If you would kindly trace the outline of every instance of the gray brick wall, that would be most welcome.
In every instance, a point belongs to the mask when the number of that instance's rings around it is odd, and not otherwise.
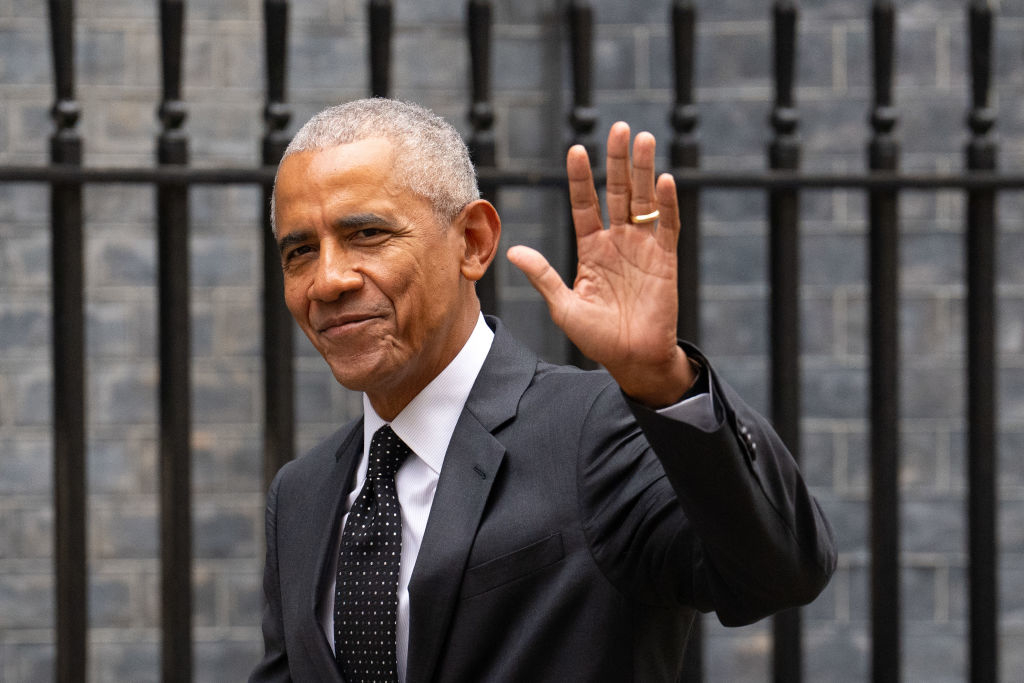
[[[159,623],[156,443],[156,263],[152,190],[128,184],[86,188],[90,642],[89,681],[142,681],[158,679]],[[258,656],[262,533],[259,195],[251,188],[204,188],[192,190],[195,625],[197,681],[239,680]],[[958,681],[966,679],[966,591],[963,198],[947,191],[903,194],[902,319],[904,669],[907,680]],[[866,277],[865,199],[859,192],[806,192],[802,198],[804,473],[834,521],[842,553],[838,573],[825,594],[805,611],[808,680],[861,681],[869,677]],[[53,548],[48,193],[38,184],[0,184],[0,681],[49,681],[53,671]],[[91,0],[77,3],[78,97],[88,165],[152,164],[160,73],[156,3]],[[702,195],[702,344],[728,378],[762,409],[767,409],[767,288],[765,197],[756,191],[711,191]],[[262,129],[262,4],[257,0],[195,0],[187,4],[185,88],[192,156],[196,165],[256,163]],[[769,3],[699,1],[697,89],[703,164],[715,169],[764,168],[771,84]],[[1024,195],[1011,192],[1000,197],[999,272],[1001,631],[1003,680],[1016,680],[1024,666],[1024,265]],[[810,0],[801,3],[798,91],[805,168],[832,171],[862,170],[870,96],[868,3]],[[568,67],[560,2],[496,2],[494,101],[500,162],[560,164],[567,137]],[[897,97],[905,169],[944,171],[961,169],[967,80],[963,1],[921,0],[900,4]],[[619,117],[658,135],[665,165],[672,94],[667,0],[597,1],[596,102],[603,128]],[[45,3],[0,0],[0,164],[45,164],[53,95]],[[291,130],[324,105],[364,94],[367,88],[365,2],[293,2],[288,93],[295,112]],[[397,1],[393,94],[424,102],[466,131],[468,61],[461,1]],[[995,42],[1001,168],[1019,170],[1024,161],[1024,4],[1003,0]],[[297,333],[298,445],[305,449],[360,409],[358,397],[338,387],[305,339]],[[770,625],[725,630],[708,617],[706,655],[709,680],[764,681],[770,678]],[[565,230],[550,220],[565,213],[559,191],[514,189],[501,195],[506,242],[536,245],[561,263]],[[497,263],[503,314],[522,338],[552,361],[564,358],[563,343],[534,292],[511,266]]]

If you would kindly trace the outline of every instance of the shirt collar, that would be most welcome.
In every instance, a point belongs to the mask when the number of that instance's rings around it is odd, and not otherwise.
[[[490,349],[494,334],[480,313],[471,336],[457,355],[390,423],[396,434],[408,445],[410,449],[436,473],[440,473],[446,450],[470,392]],[[363,397],[364,419],[364,457],[367,453],[373,434],[387,422],[379,417],[364,393]]]

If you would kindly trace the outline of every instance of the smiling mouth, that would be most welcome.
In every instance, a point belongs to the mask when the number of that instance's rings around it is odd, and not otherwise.
[[[318,327],[317,333],[330,336],[336,334],[342,334],[348,331],[353,330],[364,324],[377,319],[380,316],[372,315],[361,315],[359,316],[348,316],[343,318],[332,320]]]

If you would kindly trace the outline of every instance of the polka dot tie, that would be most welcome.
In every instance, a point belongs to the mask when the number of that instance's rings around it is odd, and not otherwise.
[[[394,478],[396,472],[411,451],[387,424],[374,434],[371,442],[366,480],[350,511],[343,533],[339,557],[335,601],[335,652],[348,683],[393,683],[397,681],[396,656],[397,586],[401,553],[401,517]]]

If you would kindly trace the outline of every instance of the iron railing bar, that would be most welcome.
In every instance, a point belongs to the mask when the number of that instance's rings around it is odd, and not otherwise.
[[[388,97],[390,92],[391,78],[391,55],[394,18],[394,8],[391,0],[368,0],[367,6],[368,24],[368,51],[370,74],[370,96],[375,97]]]
[[[83,228],[82,185],[74,180],[53,180],[50,195],[52,298],[52,348],[61,350],[53,354],[53,473],[56,634],[56,680],[60,683],[76,682],[87,668],[88,598],[86,474],[85,353]],[[55,80],[55,102],[50,112],[56,129],[50,140],[50,160],[59,167],[80,168],[82,161],[82,139],[75,127],[81,110],[74,98],[74,2],[51,0],[48,7]]]
[[[899,288],[899,197],[897,189],[871,189],[868,194],[869,232],[870,387],[871,575],[871,668],[873,681],[898,681],[900,677],[901,627],[903,614],[900,608],[899,516],[900,393]],[[870,118],[872,135],[868,148],[868,165],[879,172],[895,172],[899,164],[899,144],[892,132],[898,121],[892,102],[895,43],[895,11],[891,0],[876,0],[872,9],[873,45],[874,102]]]
[[[582,145],[586,150],[592,170],[597,167],[599,147],[593,135],[599,115],[593,104],[594,35],[595,13],[593,3],[588,0],[570,0],[566,10],[566,18],[569,36],[570,60],[572,79],[572,107],[568,118],[572,133],[570,145]],[[570,202],[566,199],[566,217],[564,235],[565,245],[563,275],[569,283],[575,280],[578,262],[578,252]],[[573,342],[565,337],[567,363],[583,368],[591,369],[597,366],[580,351]]]
[[[693,88],[695,65],[695,38],[696,10],[692,0],[676,0],[671,10],[676,99],[669,118],[674,131],[670,151],[672,165],[688,174],[699,174],[700,150],[695,131],[698,121],[697,107],[694,103]],[[699,312],[699,214],[700,204],[699,187],[677,185],[681,224],[687,228],[681,231],[677,250],[679,273],[678,277],[679,315],[677,327],[679,336],[697,343],[699,338],[700,317]]]
[[[491,98],[491,82],[493,5],[489,0],[470,0],[467,5],[467,28],[470,57],[470,76],[471,102],[468,116],[472,129],[467,144],[471,158],[478,169],[492,169],[497,166],[496,143],[494,127],[495,113]],[[490,267],[476,287],[483,313],[495,315],[499,314],[496,268]],[[481,180],[480,191],[483,198],[498,206],[498,184]]]
[[[189,187],[163,184],[157,187],[157,206],[160,387],[159,396],[160,529],[161,577],[161,680],[165,683],[191,681],[193,672],[192,609],[191,451],[191,322],[189,297]],[[162,97],[158,112],[161,128],[157,141],[157,160],[161,166],[186,166],[188,162],[188,138],[182,127],[188,112],[181,98],[185,0],[160,0]]]
[[[800,330],[800,200],[798,187],[773,187],[768,194],[770,309],[769,323],[770,355],[770,400],[772,420],[779,435],[799,463],[801,452],[801,381]],[[795,102],[795,91],[798,7],[795,0],[776,0],[773,6],[773,43],[775,98],[770,120],[773,136],[768,149],[769,168],[797,172],[801,163],[801,150],[798,132],[799,115]],[[773,619],[773,680],[798,683],[803,680],[802,615],[797,607],[777,613]]]
[[[771,189],[844,190],[896,189],[921,191],[988,189],[1000,191],[1024,191],[1024,173],[971,170],[958,173],[917,173],[857,172],[846,174],[774,170],[754,171],[720,171],[677,168],[665,170],[674,174],[677,186],[681,188],[762,190]],[[88,184],[113,183],[167,185],[230,185],[235,184],[272,185],[276,171],[274,166],[252,167],[94,167],[13,165],[0,167],[0,183],[43,183],[64,182]],[[567,185],[564,167],[508,167],[500,169],[478,168],[479,181],[509,186],[563,187]],[[603,184],[603,173],[595,170],[595,182]]]
[[[13,165],[0,167],[0,182],[69,182],[101,184],[197,185],[212,184],[272,184],[276,170],[274,166],[254,167],[211,167],[207,168],[185,167],[97,167],[65,168],[57,166],[41,166]]]
[[[295,457],[295,449],[294,324],[283,298],[283,276],[277,242],[272,232],[270,214],[272,185],[261,182],[262,218],[261,240],[262,244],[263,289],[262,296],[264,392],[264,428],[263,479],[267,489],[280,468]],[[264,0],[265,67],[267,80],[266,102],[263,114],[265,127],[261,148],[262,171],[274,167],[279,163],[290,140],[285,128],[292,117],[291,110],[286,103],[287,45],[290,4],[287,0]]]
[[[969,594],[969,675],[972,683],[993,683],[999,676],[999,629],[996,471],[997,467],[997,432],[996,311],[995,290],[997,218],[996,195],[991,186],[968,190],[966,213],[966,306],[968,506]],[[993,130],[997,116],[991,105],[991,82],[994,71],[993,56],[994,12],[988,0],[972,0],[967,8],[970,38],[971,106],[967,121],[971,136],[965,149],[967,168],[990,173],[996,171],[998,152]]]

